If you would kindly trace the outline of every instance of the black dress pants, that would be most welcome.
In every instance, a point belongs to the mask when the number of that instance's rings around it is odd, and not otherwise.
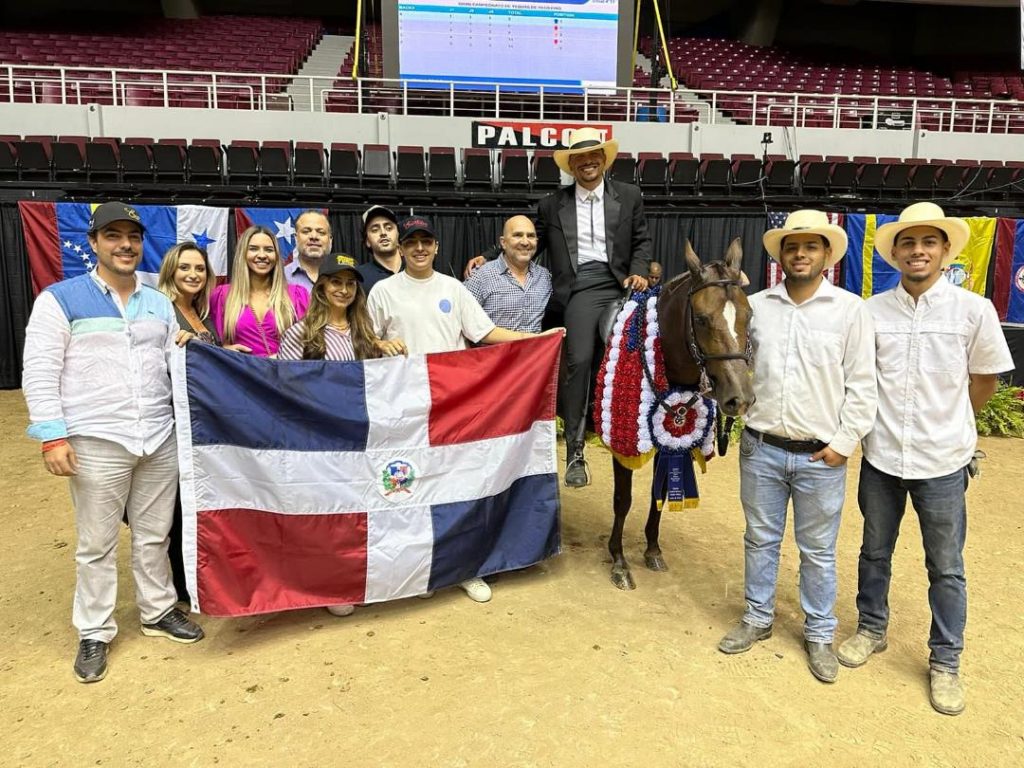
[[[566,377],[560,396],[568,454],[582,448],[588,414],[592,406],[593,381],[602,358],[605,344],[599,333],[599,322],[606,309],[621,297],[623,290],[605,262],[587,262],[579,267],[570,298],[564,311],[564,322],[566,330],[565,347]]]

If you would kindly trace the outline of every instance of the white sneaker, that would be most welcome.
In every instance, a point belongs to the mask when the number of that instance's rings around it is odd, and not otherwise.
[[[492,591],[489,585],[481,578],[476,577],[461,582],[459,586],[463,589],[472,600],[481,603],[488,602],[492,596]]]
[[[356,605],[348,604],[346,605],[339,605],[327,606],[326,610],[334,616],[342,617],[350,615],[354,612]]]

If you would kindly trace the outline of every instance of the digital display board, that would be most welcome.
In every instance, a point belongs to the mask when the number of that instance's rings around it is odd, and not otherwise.
[[[430,81],[453,81],[461,83],[493,83],[530,85],[545,84],[573,87],[614,87],[619,79],[623,29],[628,46],[633,0],[420,0],[397,3],[392,36],[385,25],[385,62],[388,76],[396,76],[415,85],[428,85]],[[389,36],[397,52],[397,73],[387,65]],[[620,14],[628,10],[624,25]]]

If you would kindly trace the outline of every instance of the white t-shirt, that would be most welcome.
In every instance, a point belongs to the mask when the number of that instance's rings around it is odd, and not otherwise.
[[[425,279],[417,279],[402,271],[376,284],[368,299],[368,309],[377,335],[386,340],[397,338],[403,339],[411,355],[460,350],[468,347],[468,342],[478,343],[496,327],[469,291],[458,280],[435,271],[431,276]]]

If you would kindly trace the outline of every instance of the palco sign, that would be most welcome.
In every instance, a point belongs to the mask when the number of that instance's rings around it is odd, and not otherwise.
[[[600,134],[603,142],[613,137],[612,125],[559,122],[537,122],[490,120],[488,121],[473,121],[472,126],[472,146],[493,149],[536,149],[551,150],[567,148],[571,132],[585,126],[596,129]]]

